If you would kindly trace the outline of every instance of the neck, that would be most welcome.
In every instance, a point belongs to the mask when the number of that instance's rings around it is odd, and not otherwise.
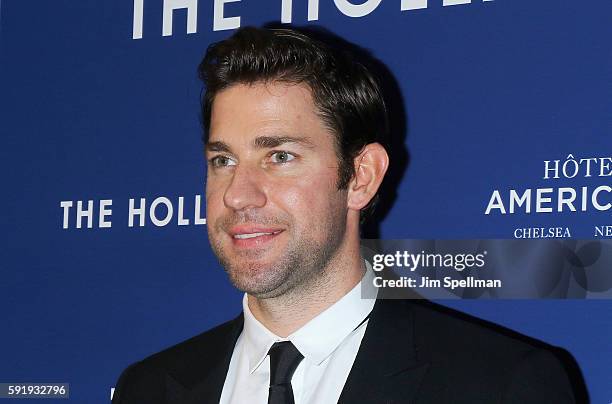
[[[248,302],[249,308],[255,318],[274,334],[285,338],[299,329],[315,317],[338,301],[357,285],[365,273],[365,269],[359,249],[359,241],[358,232],[352,232],[354,236],[345,238],[334,256],[328,263],[318,278],[310,281],[307,285],[302,285],[294,290],[277,297],[261,299],[248,295]]]

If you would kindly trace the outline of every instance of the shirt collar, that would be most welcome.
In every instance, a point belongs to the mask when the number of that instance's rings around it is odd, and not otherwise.
[[[249,308],[246,293],[243,298],[245,350],[249,363],[249,373],[253,372],[259,367],[266,357],[271,346],[278,341],[291,341],[302,354],[306,360],[318,366],[332,354],[345,339],[362,324],[373,308],[376,299],[362,298],[362,288],[373,287],[373,281],[374,275],[370,264],[365,260],[366,270],[361,281],[350,291],[338,301],[286,338],[279,337],[270,331],[255,318]],[[373,295],[363,292],[363,296],[375,296],[375,290]]]
[[[248,359],[249,368],[249,372],[252,373],[261,365],[267,355],[270,348],[275,342],[284,340],[270,331],[257,320],[251,312],[248,306],[248,300],[246,292],[243,298],[244,323],[243,334],[245,339],[245,343],[244,347],[246,355]]]

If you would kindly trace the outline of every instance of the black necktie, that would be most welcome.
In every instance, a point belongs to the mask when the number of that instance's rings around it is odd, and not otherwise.
[[[293,391],[291,385],[291,379],[294,372],[303,358],[303,356],[289,340],[282,342],[278,342],[273,344],[269,351],[270,359],[270,382],[268,404],[294,404],[294,400]]]

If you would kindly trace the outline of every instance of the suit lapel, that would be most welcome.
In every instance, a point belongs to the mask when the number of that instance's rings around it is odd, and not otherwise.
[[[391,300],[379,299],[376,303],[370,317],[368,325],[355,360],[338,402],[340,404],[357,403],[380,403],[409,402],[413,400],[429,365],[428,359],[420,354],[416,348],[414,316],[407,302],[403,300]]]
[[[407,301],[401,300],[379,299],[373,308],[368,325],[357,355],[338,402],[339,404],[412,402],[429,366],[428,358],[416,348],[414,316]],[[204,364],[196,373],[194,380],[186,385],[177,383],[172,380],[167,381],[168,404],[218,403],[220,398],[235,344],[243,328],[244,320],[242,314],[232,321],[226,332],[219,335],[216,341],[211,341],[209,346],[203,347]]]
[[[218,403],[220,399],[223,387],[229,366],[235,344],[242,330],[244,322],[243,316],[241,313],[232,323],[227,332],[219,336],[218,341],[211,342],[210,346],[204,347],[206,351],[205,356],[205,362],[197,375],[197,380],[193,383],[191,388],[186,388],[182,391],[175,394],[172,400],[168,400],[169,404],[206,403]]]

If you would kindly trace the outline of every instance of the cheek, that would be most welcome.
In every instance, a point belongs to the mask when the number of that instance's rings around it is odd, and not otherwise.
[[[223,188],[214,182],[207,182],[205,192],[206,210],[207,222],[213,223],[216,217],[220,215],[224,206],[223,197]]]
[[[268,197],[276,206],[290,214],[301,227],[314,224],[323,220],[330,214],[330,209],[338,209],[342,202],[336,184],[337,177],[334,171],[333,175],[327,175],[323,174],[294,178],[286,182],[277,181],[269,188]]]

